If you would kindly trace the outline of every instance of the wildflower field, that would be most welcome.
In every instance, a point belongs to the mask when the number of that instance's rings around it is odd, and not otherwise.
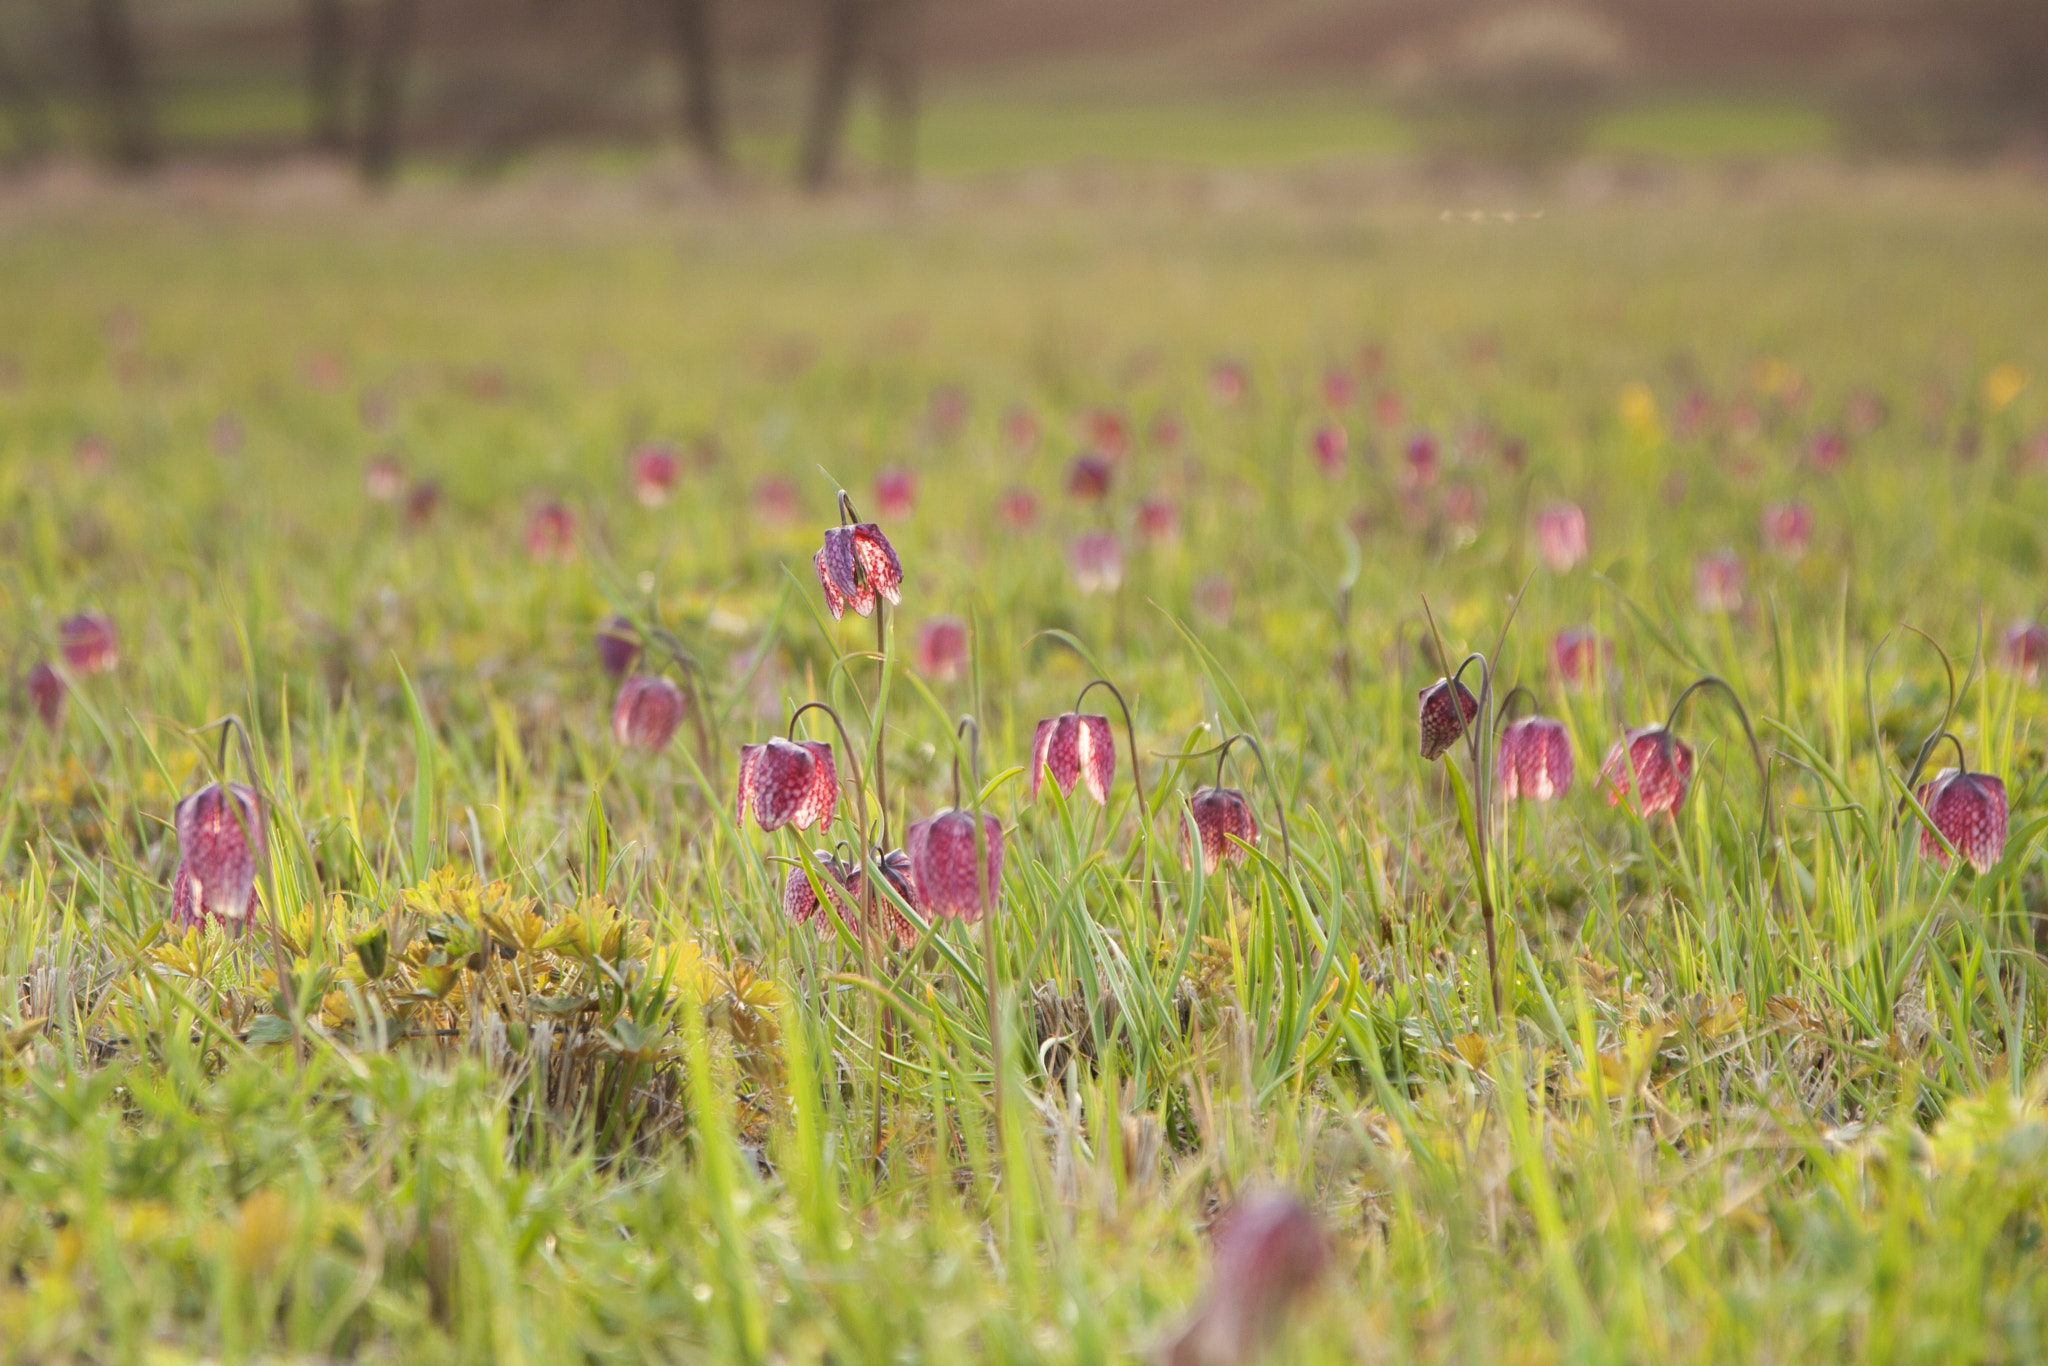
[[[25,1361],[820,1362],[2025,1361],[2048,1352],[2048,630],[2048,199],[1993,175],[1834,173],[1473,206],[1421,188],[1361,196],[1244,173],[1187,193],[946,192],[927,205],[576,205],[540,186],[481,203],[425,186],[378,205],[100,193],[0,213],[0,615],[9,674],[0,849],[0,1358]]]

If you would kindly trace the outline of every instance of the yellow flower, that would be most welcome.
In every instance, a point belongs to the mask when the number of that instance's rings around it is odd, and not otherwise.
[[[2005,362],[1994,367],[1983,380],[1982,394],[1985,405],[1991,413],[1997,413],[2010,404],[2027,387],[2028,377],[2015,363]]]
[[[1664,437],[1656,398],[1649,386],[1641,381],[1633,381],[1623,387],[1618,400],[1618,412],[1624,427],[1640,446],[1649,447],[1659,444]]]

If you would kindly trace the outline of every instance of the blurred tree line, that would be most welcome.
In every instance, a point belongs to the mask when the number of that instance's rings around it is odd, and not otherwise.
[[[711,177],[732,174],[735,131],[778,119],[796,127],[791,173],[810,189],[830,184],[841,168],[851,109],[870,91],[883,129],[882,165],[901,178],[914,170],[919,96],[933,36],[926,0],[0,0],[0,160],[18,164],[85,148],[121,170],[144,170],[168,152],[258,156],[303,151],[349,160],[367,183],[388,182],[408,151],[429,152],[486,172],[545,142],[623,143],[678,136]],[[1317,14],[1340,13],[1359,35],[1351,72],[1408,113],[1426,150],[1537,163],[1579,151],[1591,121],[1612,102],[1660,85],[1751,90],[1773,83],[1828,100],[1851,150],[1972,155],[2048,134],[2048,0],[1333,0]],[[963,0],[943,12],[951,45],[928,60],[1028,63],[1047,54],[1128,57],[1170,48],[1220,21],[1202,0]],[[1237,15],[1229,20],[1263,55],[1265,80],[1287,79],[1270,57],[1287,43]],[[1308,63],[1327,79],[1330,51]],[[1302,12],[1275,8],[1275,27]]]

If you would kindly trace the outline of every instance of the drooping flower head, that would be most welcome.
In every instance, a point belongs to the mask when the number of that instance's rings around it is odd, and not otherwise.
[[[1317,428],[1311,439],[1311,448],[1320,469],[1326,476],[1335,477],[1343,471],[1349,449],[1349,436],[1343,424],[1334,421],[1325,423]]]
[[[1479,712],[1478,700],[1463,683],[1442,678],[1419,691],[1418,698],[1421,758],[1433,761],[1444,753],[1464,734],[1467,727]]]
[[[968,629],[965,621],[957,616],[947,615],[928,619],[920,624],[916,639],[916,650],[920,671],[935,681],[950,681],[958,677],[968,663],[969,653]]]
[[[1569,792],[1574,774],[1574,761],[1569,736],[1561,720],[1533,715],[1510,723],[1502,731],[1497,762],[1497,772],[1503,799],[1545,802]]]
[[[438,482],[431,479],[424,479],[412,486],[407,495],[405,506],[405,519],[408,526],[417,529],[430,523],[439,509],[442,499],[442,491]]]
[[[181,857],[174,876],[171,924],[181,928],[203,928],[210,920],[240,932],[251,920],[258,863],[265,856],[266,843],[261,802],[254,790],[245,785],[213,783],[181,800],[173,818]]]
[[[66,708],[68,689],[64,681],[47,660],[37,663],[26,676],[25,687],[31,702],[46,728],[54,731],[61,725]]]
[[[1204,786],[1195,788],[1189,800],[1195,836],[1199,841],[1204,874],[1213,874],[1223,860],[1241,865],[1249,856],[1245,845],[1257,844],[1259,834],[1258,825],[1249,802],[1241,790]],[[1188,831],[1183,827],[1183,849],[1188,845]]]
[[[1612,644],[1587,627],[1575,627],[1562,630],[1554,637],[1551,650],[1553,663],[1562,681],[1569,687],[1582,687],[1593,680],[1596,664],[1611,671],[1614,653]]]
[[[668,500],[681,473],[679,454],[675,447],[666,443],[648,443],[636,447],[629,456],[629,471],[633,494],[638,502],[647,507],[659,506]]]
[[[622,746],[658,752],[666,748],[685,711],[686,701],[680,689],[666,677],[652,674],[636,674],[625,679],[618,694],[612,720],[614,739]]]
[[[826,850],[814,854],[827,895],[839,919],[858,930],[865,887],[864,872],[850,860],[840,859]],[[803,866],[792,867],[783,891],[783,911],[797,926],[812,925],[820,938],[830,938],[835,931],[834,916],[820,902],[815,889]],[[924,909],[916,895],[907,853],[899,849],[874,855],[885,880],[902,900],[922,913]],[[899,948],[906,951],[916,945],[916,926],[878,889],[875,910],[875,927],[893,939]]]
[[[1637,794],[1640,812],[1645,816],[1668,811],[1675,819],[1687,794],[1693,770],[1693,750],[1662,725],[1630,729],[1608,752],[1599,775],[1608,788],[1609,805],[1617,805],[1633,791]]]
[[[1942,770],[1932,781],[1920,785],[1914,794],[1936,828],[1979,875],[1987,871],[2002,858],[2008,831],[2008,804],[2004,784],[1998,777],[1951,768]],[[1922,826],[1919,848],[1923,856],[1945,865],[1949,856],[1933,832]]]
[[[1272,1192],[1246,1197],[1224,1220],[1215,1235],[1212,1279],[1207,1293],[1162,1352],[1162,1366],[1248,1366],[1258,1358],[1280,1326],[1283,1314],[1325,1274],[1330,1259],[1324,1236],[1314,1217],[1291,1193]]]
[[[1070,496],[1083,501],[1099,501],[1109,493],[1114,470],[1109,459],[1098,453],[1090,451],[1077,456],[1069,466],[1066,477],[1066,489]]]
[[[1786,560],[1797,560],[1809,550],[1814,528],[1814,515],[1810,506],[1802,500],[1793,499],[1788,501],[1768,504],[1763,508],[1760,520],[1761,539],[1766,549]]]
[[[1021,405],[1012,405],[1005,413],[1003,419],[1003,430],[1005,441],[1013,452],[1020,455],[1027,455],[1036,449],[1039,438],[1039,425],[1037,417],[1031,410]]]
[[[1121,460],[1128,452],[1130,444],[1130,426],[1121,413],[1109,408],[1096,408],[1087,415],[1084,429],[1089,443],[1094,449],[1113,462]]]
[[[1701,611],[1713,613],[1734,613],[1742,608],[1745,575],[1742,563],[1734,551],[1725,549],[1702,556],[1696,561],[1694,574],[1696,598]]]
[[[1839,468],[1846,462],[1849,452],[1848,444],[1841,431],[1825,430],[1815,434],[1809,442],[1808,453],[1815,468],[1824,471],[1831,471]]]
[[[2048,659],[2048,627],[2031,620],[2017,621],[2002,634],[2000,649],[2001,661],[2008,670],[2019,675],[2028,682],[2036,681]]]
[[[1106,806],[1115,768],[1116,756],[1111,728],[1107,716],[1067,713],[1039,721],[1034,734],[1031,763],[1031,797],[1037,799],[1048,771],[1064,796],[1071,795],[1077,781],[1085,781],[1086,789],[1095,802]]]
[[[1232,359],[1226,359],[1217,362],[1211,369],[1211,390],[1218,402],[1226,405],[1235,404],[1243,398],[1249,389],[1250,381],[1249,374],[1243,363]]]
[[[918,479],[913,471],[898,467],[882,471],[877,477],[875,488],[877,505],[884,516],[896,521],[907,518],[914,512],[918,495]]]
[[[575,548],[576,520],[573,513],[561,502],[550,500],[538,506],[530,513],[525,530],[525,547],[530,557],[538,561],[563,562],[573,557]]]
[[[1006,526],[1013,530],[1022,530],[1034,524],[1038,514],[1038,500],[1030,490],[1020,487],[1012,487],[1004,492],[999,503],[999,511]]]
[[[876,523],[855,523],[826,529],[822,548],[813,558],[828,606],[837,621],[850,604],[860,616],[871,616],[878,596],[893,605],[899,604],[902,572],[898,556]]]
[[[769,475],[757,480],[752,489],[751,500],[755,514],[765,522],[779,526],[793,521],[797,514],[799,502],[798,490],[791,481],[781,476]]]
[[[640,656],[641,646],[637,630],[629,619],[621,615],[613,615],[601,624],[595,635],[595,643],[601,664],[607,674],[614,678],[622,678]]]
[[[790,740],[775,736],[762,744],[741,746],[735,819],[743,824],[750,810],[762,832],[771,832],[789,823],[802,830],[815,824],[822,828],[830,824],[838,797],[838,783],[831,745],[827,742]]]
[[[74,675],[83,676],[106,672],[116,667],[119,661],[118,635],[111,619],[96,611],[84,611],[65,618],[59,623],[59,644],[66,665]]]
[[[1542,509],[1536,516],[1536,537],[1541,556],[1551,570],[1561,573],[1566,572],[1585,560],[1588,553],[1587,522],[1583,511],[1575,503],[1561,502]]]
[[[1124,561],[1121,543],[1114,533],[1105,531],[1082,533],[1070,543],[1068,550],[1069,567],[1077,588],[1084,593],[1113,592],[1121,585],[1124,571]]]
[[[1180,529],[1180,517],[1178,508],[1173,502],[1165,498],[1154,496],[1141,501],[1136,513],[1136,530],[1142,540],[1155,543],[1172,541],[1178,537]]]
[[[918,896],[916,901],[929,914],[976,923],[1000,906],[1003,835],[1000,823],[992,814],[981,817],[981,850],[976,850],[976,826],[972,812],[948,808],[909,826],[904,844]]]

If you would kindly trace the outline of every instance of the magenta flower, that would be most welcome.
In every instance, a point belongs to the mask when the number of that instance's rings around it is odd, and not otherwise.
[[[827,893],[842,921],[857,929],[860,924],[859,905],[864,899],[864,874],[858,866],[820,850],[815,855]],[[784,913],[797,925],[814,924],[819,938],[830,938],[835,929],[833,915],[825,911],[804,868],[793,867],[785,883],[783,903]],[[886,896],[876,895],[875,927],[894,940],[900,950],[908,951],[916,945],[916,927]],[[905,902],[923,913],[924,908],[916,897],[907,853],[899,849],[877,857],[885,880]]]
[[[841,619],[848,604],[862,617],[872,615],[878,595],[893,605],[900,604],[901,564],[891,544],[874,522],[827,528],[822,549],[814,555],[814,563],[829,607],[835,620]]]
[[[438,511],[442,498],[442,489],[436,480],[428,479],[414,484],[407,496],[405,515],[407,524],[413,528],[423,527],[432,521]]]
[[[1696,561],[1694,574],[1696,598],[1700,610],[1715,613],[1734,613],[1742,608],[1745,573],[1740,560],[1733,551],[1725,549],[1702,556]]]
[[[1089,444],[1098,452],[1113,462],[1121,460],[1129,450],[1130,440],[1129,426],[1124,417],[1113,409],[1094,409],[1089,415],[1086,426]]]
[[[882,515],[892,520],[907,519],[914,511],[918,495],[918,479],[912,471],[900,467],[883,470],[877,477],[875,487],[877,505]]]
[[[1161,1366],[1252,1366],[1277,1332],[1287,1309],[1315,1286],[1327,1269],[1329,1254],[1322,1231],[1306,1208],[1291,1194],[1278,1192],[1249,1196],[1228,1215],[1215,1235],[1212,1279],[1205,1296],[1160,1355]]]
[[[26,676],[25,687],[32,704],[46,728],[54,731],[61,725],[66,709],[68,690],[64,681],[48,661],[39,661]]]
[[[786,525],[796,517],[799,505],[799,496],[796,487],[786,478],[770,475],[757,480],[752,489],[752,502],[756,515],[763,521],[771,525]]]
[[[1425,489],[1434,485],[1438,476],[1439,464],[1439,448],[1435,437],[1427,432],[1415,432],[1407,441],[1404,451],[1408,483],[1412,489]]]
[[[1246,846],[1258,843],[1258,825],[1250,804],[1241,790],[1202,786],[1196,788],[1189,798],[1195,837],[1199,840],[1204,875],[1213,875],[1223,860],[1242,865],[1249,856]],[[1189,833],[1184,823],[1182,837],[1184,863],[1189,841]]]
[[[1186,434],[1184,425],[1176,414],[1170,411],[1162,411],[1155,416],[1150,428],[1150,441],[1158,450],[1170,452],[1176,450],[1181,446]]]
[[[1159,497],[1148,497],[1141,502],[1136,512],[1136,529],[1140,538],[1148,542],[1164,542],[1177,538],[1180,527],[1179,511],[1173,502]]]
[[[1806,553],[1810,546],[1814,525],[1814,515],[1810,506],[1802,500],[1795,499],[1784,502],[1767,504],[1762,511],[1760,524],[1761,538],[1766,549],[1785,559],[1796,560]]]
[[[946,615],[929,619],[920,625],[916,640],[916,650],[920,671],[928,677],[940,681],[950,681],[958,677],[968,663],[968,632],[966,622],[957,616]]]
[[[1068,468],[1065,487],[1071,496],[1084,501],[1098,501],[1108,494],[1112,478],[1112,465],[1106,457],[1092,452],[1086,452],[1076,457]]]
[[[619,691],[612,719],[613,736],[619,745],[658,753],[667,746],[684,713],[686,702],[680,689],[664,676],[637,674],[625,679]]]
[[[1011,487],[1002,495],[999,505],[999,512],[1004,523],[1012,530],[1025,530],[1036,521],[1038,513],[1038,500],[1029,490],[1021,487]]]
[[[551,500],[536,507],[529,515],[524,536],[526,550],[531,558],[545,562],[565,562],[573,557],[575,552],[576,519],[571,511],[558,501]]]
[[[375,457],[366,465],[364,475],[364,490],[367,497],[376,502],[390,502],[397,499],[404,487],[405,477],[403,466],[394,456],[387,454]]]
[[[203,928],[209,919],[240,932],[251,920],[258,863],[265,856],[266,840],[261,803],[256,793],[246,785],[214,783],[184,798],[175,810],[174,824],[181,858],[174,877],[171,923],[179,928]]]
[[[118,635],[112,621],[102,613],[88,610],[65,618],[59,623],[59,644],[66,665],[74,675],[83,676],[107,672],[115,668],[119,661]]]
[[[595,636],[595,643],[601,664],[607,674],[615,679],[622,678],[637,660],[641,652],[641,646],[637,631],[629,619],[621,615],[613,615],[601,624]]]
[[[1224,360],[1214,364],[1211,373],[1211,388],[1217,402],[1227,405],[1238,403],[1249,391],[1249,375],[1243,363],[1232,360]]]
[[[930,915],[976,922],[999,908],[1004,834],[995,816],[983,815],[981,859],[977,863],[975,822],[972,813],[961,810],[944,810],[909,826],[904,843],[918,895],[916,903]]]
[[[1107,531],[1085,532],[1073,540],[1068,547],[1068,564],[1077,587],[1082,593],[1113,592],[1121,585],[1124,569],[1122,546],[1115,534]]]
[[[1468,725],[1479,714],[1478,700],[1463,683],[1442,678],[1418,692],[1418,702],[1421,758],[1433,761],[1447,751],[1465,732]]]
[[[2000,657],[2005,667],[2031,683],[2039,677],[2044,662],[2048,662],[2048,628],[2031,620],[2019,620],[2003,633],[2000,645]]]
[[[1597,662],[1603,669],[1611,670],[1614,656],[1612,642],[1604,639],[1587,627],[1574,627],[1558,632],[1552,643],[1552,661],[1562,681],[1570,687],[1581,687],[1591,682]]]
[[[1561,721],[1536,715],[1512,722],[1502,730],[1496,769],[1503,799],[1547,802],[1568,792],[1574,776],[1574,761],[1568,733]]]
[[[762,744],[741,746],[736,799],[735,821],[743,824],[750,810],[762,832],[771,832],[789,823],[801,831],[815,824],[822,829],[831,823],[838,797],[838,783],[831,744],[814,741],[796,742],[775,736]]]
[[[1020,455],[1028,455],[1036,449],[1039,439],[1040,427],[1036,417],[1029,409],[1015,404],[1004,413],[1003,428],[1005,440],[1013,452]]]
[[[1357,385],[1348,373],[1341,369],[1333,367],[1325,371],[1322,379],[1321,388],[1324,404],[1334,409],[1348,408],[1355,400],[1357,395]]]
[[[634,497],[644,506],[653,507],[663,504],[670,496],[680,475],[680,459],[676,448],[665,443],[651,443],[639,446],[630,453],[629,472]]]
[[[1405,415],[1405,406],[1399,395],[1390,391],[1383,390],[1375,395],[1374,410],[1375,420],[1382,429],[1390,430],[1401,425]]]
[[[1089,793],[1098,804],[1106,805],[1115,769],[1116,756],[1110,722],[1106,716],[1069,713],[1039,721],[1034,734],[1031,763],[1031,797],[1037,799],[1048,771],[1064,796],[1070,796],[1077,781],[1084,780]]]
[[[1342,423],[1328,422],[1318,427],[1311,438],[1312,451],[1321,470],[1326,476],[1335,477],[1343,471],[1349,451],[1348,433]]]
[[[1809,457],[1816,468],[1823,471],[1832,471],[1838,469],[1846,462],[1849,453],[1848,444],[1840,432],[1830,430],[1815,434],[1809,442],[1808,451]]]
[[[1453,529],[1467,536],[1476,531],[1484,508],[1484,494],[1477,485],[1461,481],[1446,490],[1443,503],[1445,519]]]
[[[1574,503],[1562,502],[1544,508],[1536,516],[1536,537],[1541,556],[1550,569],[1559,573],[1567,572],[1588,557],[1588,535],[1586,518],[1582,510]]]
[[[1609,806],[1619,805],[1632,789],[1638,794],[1640,812],[1645,816],[1665,811],[1676,817],[1688,792],[1693,769],[1693,753],[1687,745],[1661,725],[1630,729],[1610,750],[1603,763],[1600,776],[1608,788]]]
[[[1915,795],[1936,829],[1981,876],[2002,858],[2008,831],[2008,804],[2003,780],[1988,774],[1963,772],[1952,768],[1943,770],[1931,781],[1920,785]],[[1923,825],[1919,845],[1922,854],[1945,866],[1949,856],[1932,832]]]

